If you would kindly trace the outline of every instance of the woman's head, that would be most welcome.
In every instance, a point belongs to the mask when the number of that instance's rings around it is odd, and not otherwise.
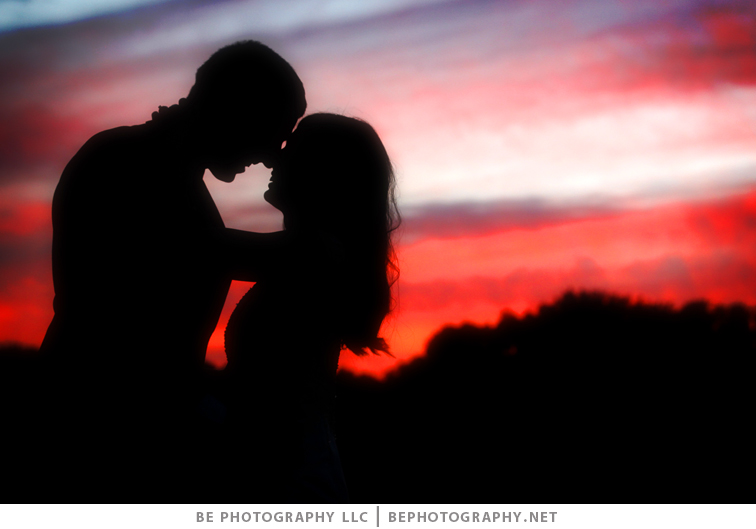
[[[285,227],[291,230],[316,228],[335,236],[343,246],[350,264],[348,274],[354,296],[349,302],[350,308],[344,339],[345,345],[357,354],[370,350],[385,350],[385,345],[377,336],[380,325],[391,308],[390,288],[398,273],[390,234],[398,227],[399,218],[394,195],[394,176],[390,160],[382,143],[374,129],[364,121],[335,114],[314,114],[304,118],[290,137],[273,172],[269,188],[265,195],[267,201],[283,212]]]

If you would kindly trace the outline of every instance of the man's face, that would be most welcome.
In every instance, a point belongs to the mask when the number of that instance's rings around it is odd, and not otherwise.
[[[238,112],[234,114],[230,112],[223,117],[212,119],[210,128],[207,132],[209,158],[206,165],[216,178],[225,182],[232,182],[237,174],[243,173],[248,166],[262,162],[266,167],[271,167],[281,150],[281,146],[291,132],[294,125],[290,120],[279,117],[263,117],[253,112]]]

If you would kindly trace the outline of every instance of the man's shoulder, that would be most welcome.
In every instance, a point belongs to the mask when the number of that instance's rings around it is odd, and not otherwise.
[[[150,146],[149,132],[144,125],[118,127],[100,132],[92,136],[79,150],[67,165],[64,174],[64,178],[86,179],[85,175],[98,175],[103,172],[112,173],[128,172],[139,166],[144,166],[152,157]]]
[[[141,144],[147,142],[148,131],[144,125],[137,125],[133,126],[122,126],[102,131],[92,136],[80,149],[79,154],[91,154],[96,155],[102,153],[110,153],[120,151],[132,151]]]
[[[131,174],[151,159],[146,146],[150,143],[144,139],[139,139],[146,134],[141,125],[119,127],[103,131],[94,135],[83,145],[66,166],[56,188],[56,195],[59,201],[81,195],[80,189],[96,185],[101,192],[106,192],[112,184],[117,183],[121,193],[128,189],[121,184],[128,182]]]

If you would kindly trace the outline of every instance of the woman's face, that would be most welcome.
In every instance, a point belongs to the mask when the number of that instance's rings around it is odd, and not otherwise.
[[[324,212],[332,210],[343,198],[345,168],[343,150],[338,138],[319,128],[296,129],[287,141],[274,165],[268,189],[264,194],[264,199],[284,214],[285,220],[290,221],[305,219],[309,222],[321,218]]]
[[[281,152],[273,168],[268,188],[264,195],[264,199],[269,203],[286,214],[301,201],[299,197],[305,196],[307,193],[302,186],[306,182],[304,173],[307,166],[303,159],[305,153],[289,143]]]
[[[284,202],[286,201],[281,197],[284,193],[281,173],[283,172],[278,164],[276,164],[271,173],[271,177],[268,185],[268,189],[264,192],[263,198],[270,204],[281,211],[285,210]]]

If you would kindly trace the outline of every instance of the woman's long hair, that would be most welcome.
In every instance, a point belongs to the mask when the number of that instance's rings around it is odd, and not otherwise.
[[[378,336],[381,324],[393,307],[391,288],[398,278],[398,270],[392,237],[400,222],[395,196],[395,177],[389,157],[375,130],[364,121],[340,115],[321,113],[304,117],[287,143],[281,163],[287,179],[286,191],[288,207],[283,208],[286,229],[304,225],[314,226],[339,240],[347,260],[345,283],[347,289],[341,330],[343,346],[358,355],[383,351],[390,355],[386,342]]]

